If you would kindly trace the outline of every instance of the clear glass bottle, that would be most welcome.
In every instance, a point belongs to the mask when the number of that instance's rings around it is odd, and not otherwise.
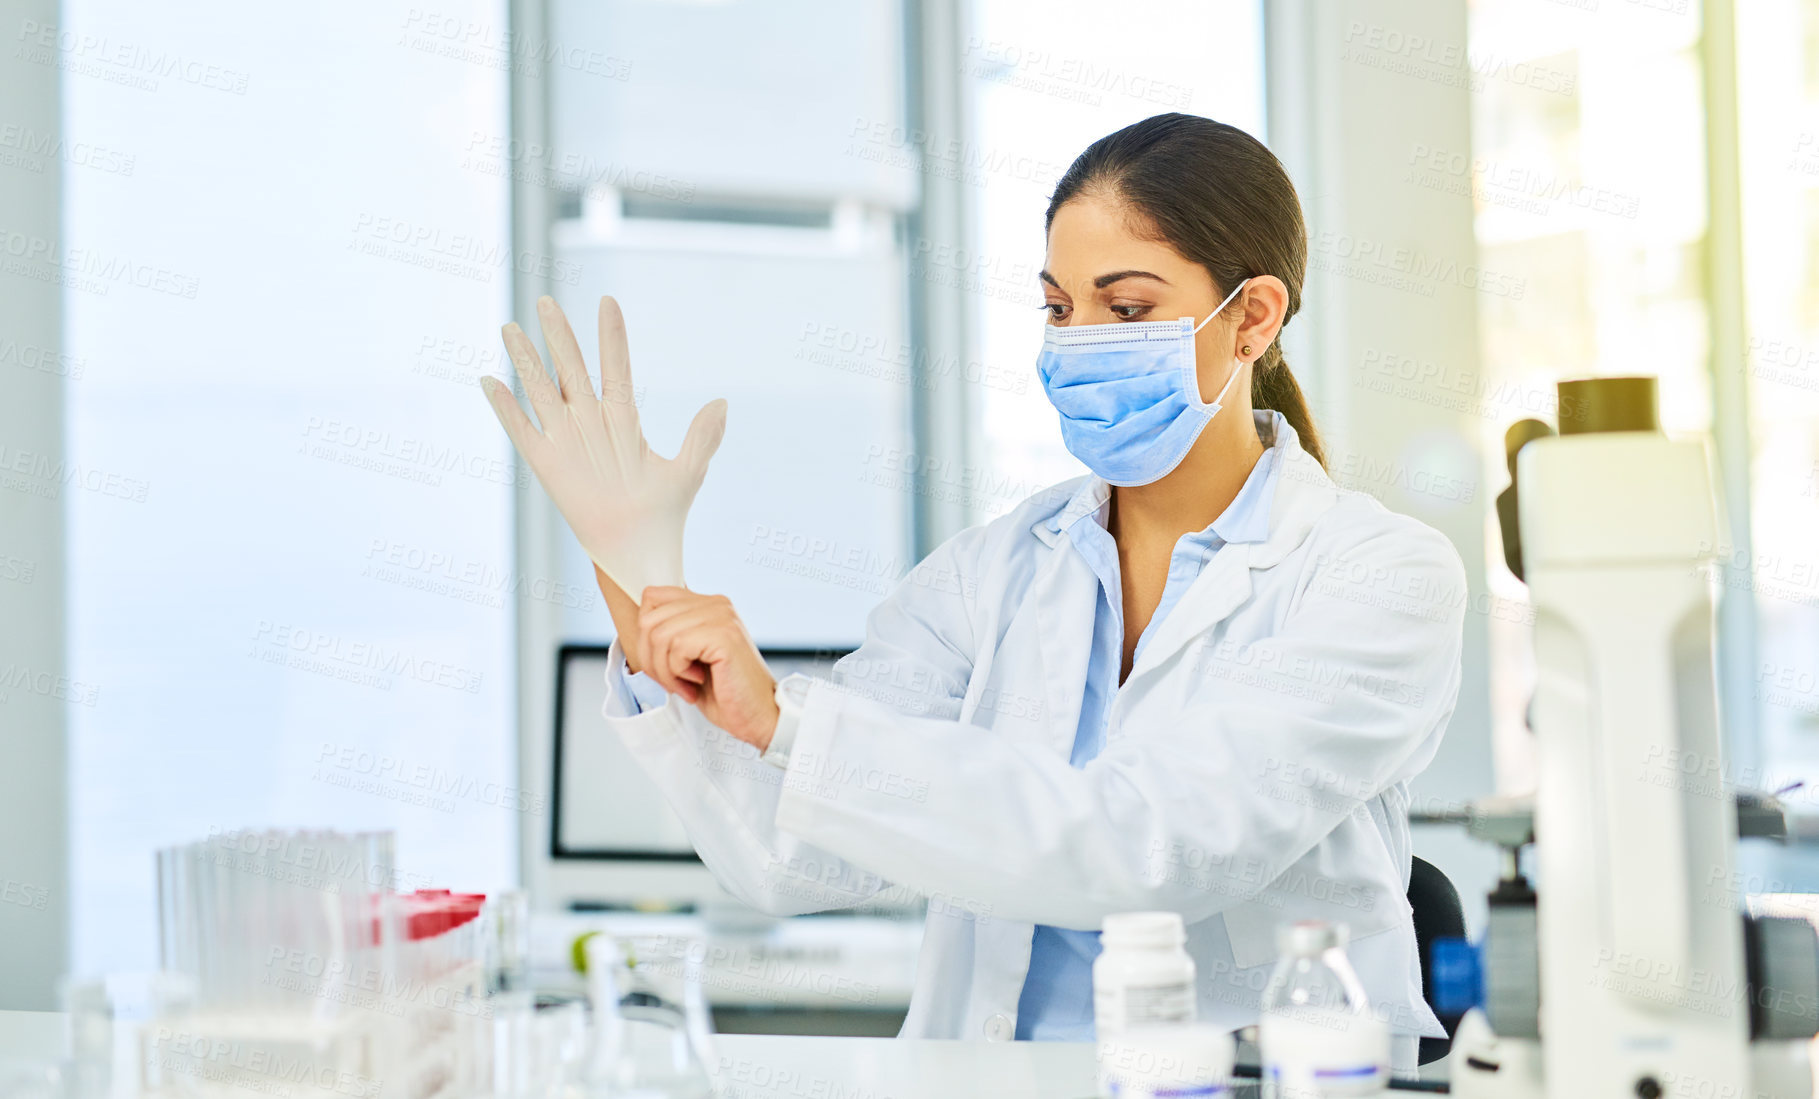
[[[1344,951],[1346,928],[1312,919],[1282,928],[1278,934],[1279,958],[1263,996],[1259,1033],[1264,1099],[1331,1099],[1379,1095],[1386,1090],[1389,1078],[1389,1033],[1384,1021],[1373,1016],[1365,992]]]
[[[588,1099],[712,1099],[713,1089],[708,1066],[712,1063],[711,1029],[703,985],[705,952],[700,941],[686,937],[650,936],[619,940],[601,932],[585,942],[592,1032],[583,1089]]]

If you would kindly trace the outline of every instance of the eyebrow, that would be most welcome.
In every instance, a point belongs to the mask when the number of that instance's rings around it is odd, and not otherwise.
[[[1092,280],[1095,288],[1102,289],[1119,281],[1130,278],[1147,278],[1168,285],[1167,280],[1153,273],[1140,270],[1130,269],[1101,275]],[[1059,282],[1045,269],[1038,273],[1041,280],[1059,289]]]

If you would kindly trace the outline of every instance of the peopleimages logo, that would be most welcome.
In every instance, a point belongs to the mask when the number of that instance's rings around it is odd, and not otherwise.
[[[146,91],[158,91],[159,79],[170,79],[194,87],[242,95],[247,91],[249,74],[171,51],[29,20],[21,20],[14,57],[31,63],[54,66],[68,73],[98,78],[107,82]]]
[[[454,689],[469,693],[479,693],[484,674],[445,661],[426,657],[387,643],[347,638],[337,633],[261,619],[250,641],[248,655],[270,663],[316,673],[389,690],[394,681],[408,681]]]
[[[357,746],[322,742],[316,762],[329,768],[381,782],[512,811],[541,814],[546,802],[542,795],[496,781],[453,771],[426,761],[413,761],[401,755],[373,751]]]
[[[71,247],[59,240],[12,230],[0,230],[0,265],[12,273],[104,295],[114,286],[122,285],[194,300],[199,292],[199,278],[176,271],[90,248]]]

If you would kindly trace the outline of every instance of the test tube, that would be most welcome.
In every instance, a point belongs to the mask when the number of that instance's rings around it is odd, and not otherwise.
[[[199,983],[199,998],[205,1000],[210,1007],[218,1007],[222,994],[221,949],[223,890],[220,880],[223,870],[218,861],[226,849],[220,838],[211,838],[191,851],[195,866],[196,936],[199,947],[197,963]]]
[[[160,964],[194,978],[196,1008],[203,1014],[185,1026],[238,1040],[238,1035],[272,1031],[273,1018],[255,1027],[256,1016],[281,1015],[323,1023],[353,1016],[354,1025],[383,1031],[375,1044],[364,1038],[336,1049],[337,1061],[365,1074],[372,1068],[355,1049],[376,1049],[392,1040],[397,1008],[415,1011],[429,974],[421,971],[427,954],[410,943],[409,910],[395,894],[394,837],[388,832],[254,829],[216,832],[195,842],[162,848],[156,856]],[[368,1020],[357,1005],[327,986],[339,982],[374,989],[389,1001]],[[272,978],[294,976],[280,968],[291,951],[308,957],[301,984]],[[435,1025],[439,1020],[412,1015],[413,1025]],[[247,1038],[256,1045],[290,1038]]]
[[[112,1089],[114,1007],[104,978],[66,978],[59,984],[61,1006],[67,1017],[69,1060],[67,1080],[70,1099],[106,1099]]]
[[[529,915],[528,898],[523,891],[511,890],[488,897],[484,914],[487,926],[484,932],[487,942],[487,990],[494,993],[528,988],[529,952]]]
[[[492,999],[491,1042],[491,1083],[495,1099],[528,1099],[539,1094],[546,1074],[545,1060],[548,1053],[540,1039],[534,996],[529,990],[510,990],[495,994]]]

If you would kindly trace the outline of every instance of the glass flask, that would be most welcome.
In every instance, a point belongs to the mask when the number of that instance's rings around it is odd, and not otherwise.
[[[583,1089],[588,1099],[711,1099],[711,1028],[704,990],[705,947],[701,940],[687,936],[646,936],[619,938],[601,932],[585,942],[592,1032]]]

